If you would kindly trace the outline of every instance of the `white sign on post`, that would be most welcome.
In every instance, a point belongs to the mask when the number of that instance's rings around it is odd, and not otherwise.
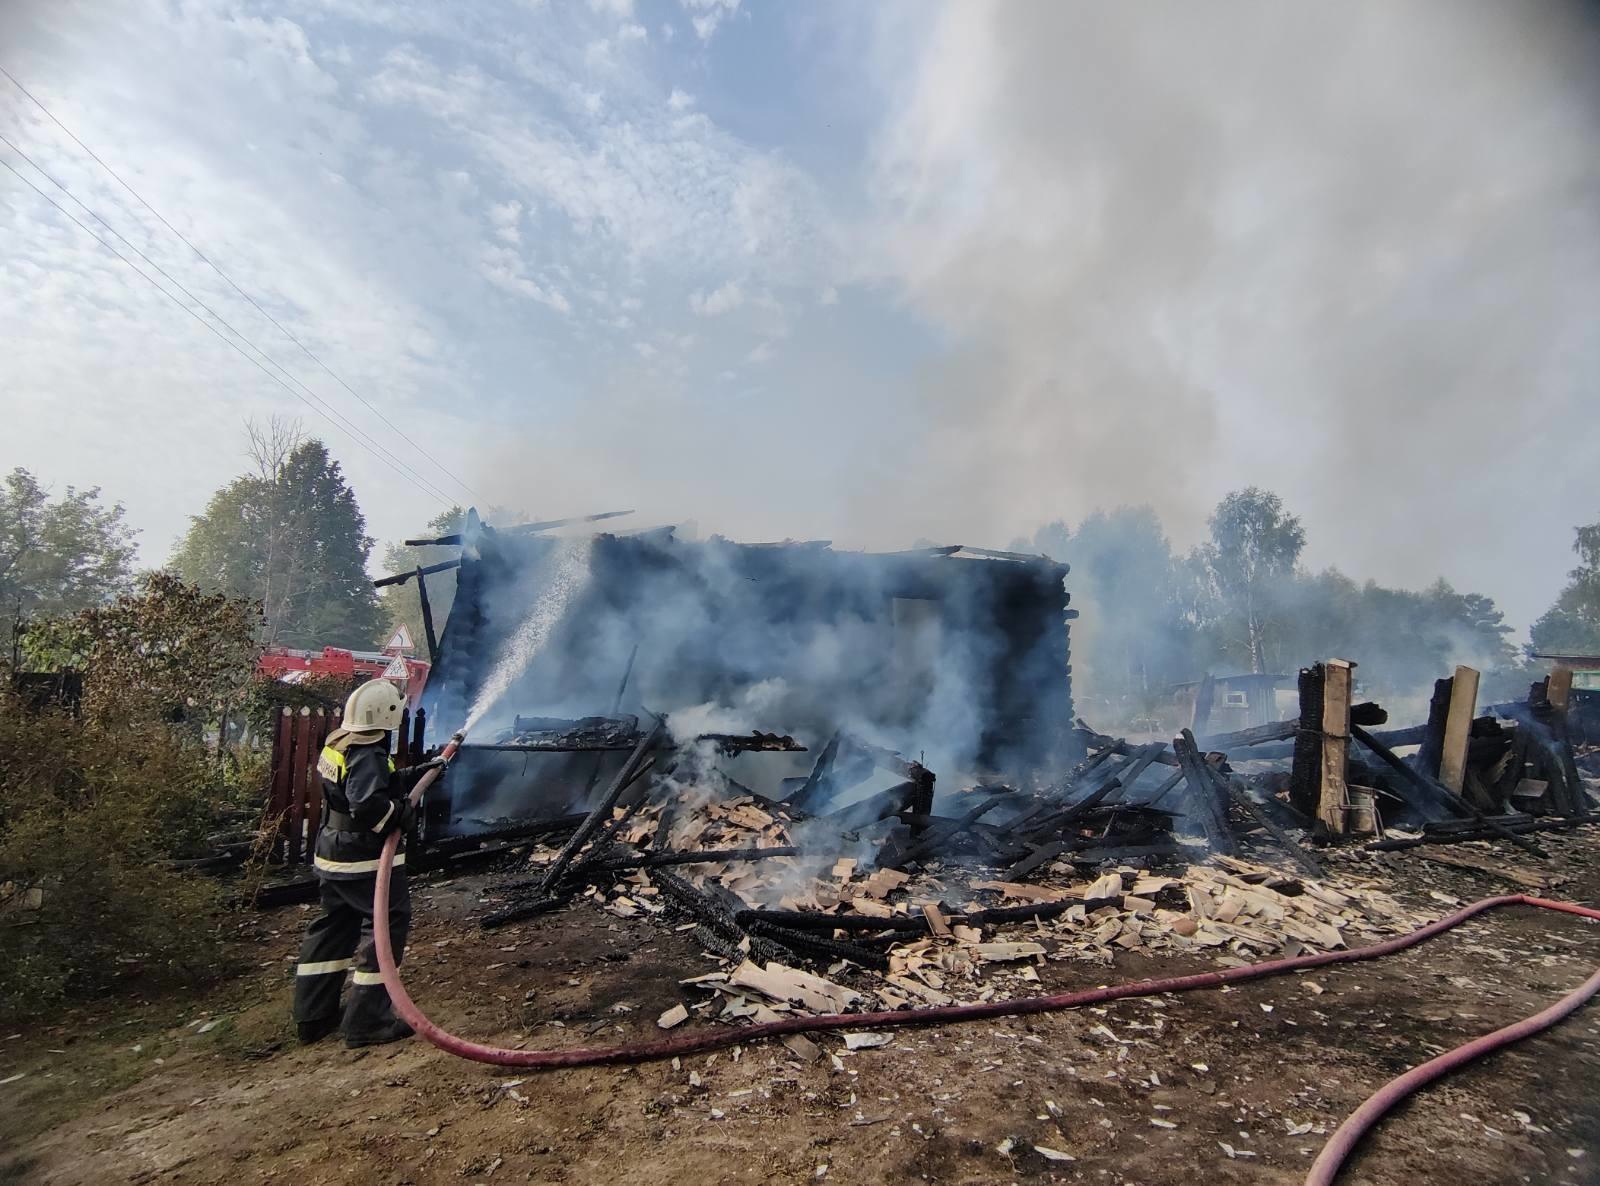
[[[381,678],[405,682],[410,676],[404,659],[399,656],[395,656],[381,674]]]
[[[400,623],[383,648],[384,653],[393,653],[408,654],[413,652],[416,648],[406,624]]]

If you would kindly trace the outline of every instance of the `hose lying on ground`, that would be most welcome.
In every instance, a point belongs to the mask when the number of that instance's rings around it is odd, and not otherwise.
[[[538,1070],[634,1063],[706,1052],[787,1034],[833,1030],[943,1024],[1058,1011],[1129,998],[1220,987],[1317,967],[1376,959],[1420,945],[1481,914],[1505,906],[1526,905],[1600,921],[1600,911],[1572,903],[1521,895],[1486,898],[1404,935],[1361,948],[1307,955],[1188,975],[1139,981],[1052,995],[971,1004],[864,1013],[799,1016],[743,1027],[694,1031],[659,1040],[614,1047],[542,1051],[515,1050],[479,1044],[448,1033],[422,1013],[406,992],[395,962],[387,918],[392,859],[398,847],[399,832],[391,832],[379,863],[374,899],[374,938],[380,971],[395,1010],[421,1036],[444,1051],[473,1061]],[[1306,1186],[1328,1186],[1359,1139],[1393,1106],[1412,1092],[1466,1063],[1554,1025],[1600,991],[1599,970],[1583,986],[1539,1014],[1476,1039],[1410,1071],[1385,1085],[1343,1123],[1314,1163]],[[412,795],[418,800],[437,772],[431,770]]]

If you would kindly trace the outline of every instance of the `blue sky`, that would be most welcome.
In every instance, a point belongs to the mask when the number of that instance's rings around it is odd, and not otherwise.
[[[341,457],[379,538],[410,532],[449,498],[554,515],[636,505],[644,522],[689,522],[749,539],[828,537],[847,545],[903,546],[920,537],[1001,545],[1046,520],[1125,502],[1152,502],[1185,547],[1221,493],[1250,483],[1276,488],[1306,520],[1312,564],[1413,586],[1439,576],[1498,597],[1522,625],[1549,603],[1569,562],[1570,527],[1600,513],[1592,479],[1555,458],[1593,454],[1599,277],[1592,26],[1559,4],[1525,20],[1496,5],[1359,3],[1294,12],[1227,3],[1205,15],[1067,3],[756,3],[749,0],[520,0],[458,5],[380,0],[130,0],[82,5],[21,0],[0,12],[0,61],[251,296],[471,489],[466,492],[321,371],[6,82],[0,132],[370,438],[423,474],[431,493],[364,450],[169,302],[8,172],[0,172],[2,466],[25,465],[49,483],[104,486],[143,531],[144,560],[158,562],[210,491],[241,469],[244,417],[296,414]],[[3,144],[3,158],[70,208],[61,193]]]

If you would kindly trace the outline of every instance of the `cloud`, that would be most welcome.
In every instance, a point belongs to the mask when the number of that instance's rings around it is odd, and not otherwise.
[[[485,245],[480,261],[480,271],[484,278],[501,290],[533,300],[561,314],[572,312],[571,303],[559,290],[536,281],[527,275],[523,261],[516,251],[504,246]]]
[[[715,317],[739,308],[746,302],[745,294],[737,281],[730,280],[709,293],[701,292],[691,294],[689,303],[692,310],[696,315],[704,317]]]
[[[692,96],[675,86],[670,93],[667,104],[670,110],[677,112],[683,112],[693,107],[695,102]]]
[[[691,23],[701,41],[709,41],[725,19],[732,17],[740,7],[741,0],[680,0],[683,8],[691,14]]]
[[[632,18],[634,13],[634,0],[589,0],[589,6],[594,12],[612,17],[618,20],[627,20]]]
[[[839,300],[839,295],[837,289],[831,285],[823,288],[816,299],[819,306],[832,306],[837,304]]]
[[[748,352],[745,358],[746,364],[759,365],[770,361],[773,356],[773,350],[771,342],[762,342]]]
[[[489,218],[499,238],[512,245],[520,244],[521,239],[518,225],[522,212],[522,203],[513,200],[505,203],[493,205],[489,208]]]

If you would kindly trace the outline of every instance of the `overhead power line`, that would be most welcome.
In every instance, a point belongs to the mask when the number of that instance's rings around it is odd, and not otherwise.
[[[7,160],[0,158],[0,164],[68,219],[132,269],[170,300],[285,390],[332,424],[380,461],[394,469],[403,478],[407,477],[394,458],[379,451],[354,427],[349,425],[331,408],[319,405],[296,390],[260,361],[162,285],[114,246],[28,178]],[[449,497],[419,478],[418,483],[428,493],[446,503],[451,501]],[[218,321],[243,340],[248,341],[219,317]]]
[[[359,429],[296,376],[285,368],[220,315],[215,309],[190,290],[107,221],[73,194],[69,188],[45,170],[4,134],[0,132],[0,141],[15,152],[38,173],[54,185],[82,210],[105,228],[185,296],[252,349],[286,379],[298,387],[350,432],[364,436]],[[389,463],[426,490],[447,503],[450,499],[430,483],[410,464],[375,442],[370,442]]]
[[[39,99],[1,64],[0,72],[52,122],[213,271],[319,367],[403,440],[471,496],[481,499],[477,492],[423,447],[413,440],[329,366],[175,226],[69,128]]]

